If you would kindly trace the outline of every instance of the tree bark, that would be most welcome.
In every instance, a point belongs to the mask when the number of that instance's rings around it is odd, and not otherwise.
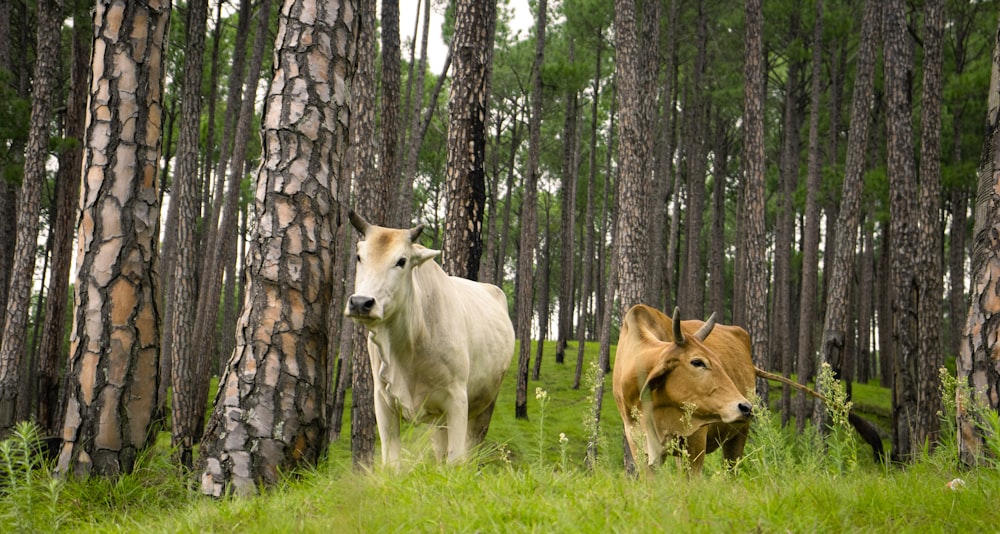
[[[381,39],[381,77],[379,87],[380,91],[379,166],[380,179],[373,186],[383,190],[378,193],[387,202],[384,224],[392,224],[394,211],[393,203],[396,199],[392,193],[393,189],[399,182],[399,165],[398,160],[400,128],[400,103],[401,81],[399,21],[399,0],[382,0],[379,24]]]
[[[158,1],[122,3],[99,0],[94,13],[94,34],[80,206],[74,326],[71,341],[62,450],[57,465],[58,472],[112,476],[132,471],[139,452],[151,442],[153,410],[159,405],[157,397],[160,324],[158,237],[160,212],[156,178],[161,138],[164,39],[169,17],[169,5]]]
[[[447,273],[473,280],[477,279],[483,247],[482,231],[486,194],[485,171],[485,156],[487,125],[489,110],[489,80],[491,53],[496,15],[496,0],[460,0],[456,5],[455,34],[453,38],[454,56],[454,71],[449,102],[449,117],[447,163],[447,213],[442,267]]]
[[[844,180],[842,186],[841,201],[837,217],[834,253],[831,266],[824,268],[831,270],[826,293],[826,307],[819,361],[833,363],[842,361],[848,326],[848,290],[861,211],[861,197],[866,154],[870,127],[869,107],[872,101],[875,58],[875,47],[878,42],[879,30],[881,23],[880,3],[874,0],[866,0],[862,22],[861,39],[857,55],[854,87]],[[797,413],[797,425],[804,425],[807,408],[804,400],[800,395]],[[818,422],[822,417],[822,405],[815,402],[813,419]],[[798,379],[802,383],[805,378],[801,372]]]
[[[924,32],[923,84],[921,102],[921,137],[919,177],[919,214],[920,226],[916,262],[920,267],[918,277],[919,291],[918,330],[919,334],[917,396],[917,424],[913,441],[918,444],[937,442],[940,419],[937,414],[942,410],[938,371],[944,364],[943,346],[940,333],[942,329],[943,262],[941,208],[941,190],[940,145],[943,54],[944,12],[943,0],[928,0],[925,5]]]
[[[56,184],[55,224],[53,229],[52,272],[50,277],[49,294],[46,300],[45,319],[39,351],[36,418],[45,435],[57,435],[62,425],[58,419],[60,391],[60,375],[67,357],[64,341],[67,310],[69,279],[78,202],[84,136],[90,45],[89,35],[92,30],[83,2],[77,2],[73,9],[73,23],[70,66],[70,89],[67,93],[64,137],[79,144],[61,152]]]
[[[764,198],[765,176],[763,114],[764,96],[763,43],[762,39],[763,23],[761,0],[749,0],[745,3],[744,124],[743,156],[744,170],[742,223],[744,248],[743,271],[745,276],[743,293],[745,300],[742,304],[746,328],[752,340],[752,352],[755,364],[762,365],[766,355],[768,340],[766,305],[767,301],[767,273],[766,240],[764,214]],[[758,379],[756,388],[759,396],[766,403],[768,399],[768,386],[766,380]]]
[[[527,419],[527,394],[528,366],[530,357],[531,323],[533,307],[533,274],[537,227],[537,189],[541,146],[541,119],[543,99],[542,66],[544,59],[547,13],[547,0],[538,0],[535,30],[535,53],[532,72],[531,107],[529,123],[529,153],[528,168],[523,187],[521,213],[521,231],[517,264],[516,334],[519,342],[519,352],[515,406],[515,419]]]
[[[916,253],[916,229],[912,223],[915,219],[917,194],[911,118],[912,108],[909,90],[909,82],[913,74],[913,51],[907,27],[905,6],[901,0],[892,0],[883,4],[885,36],[885,68],[887,147],[887,171],[889,182],[890,210],[890,224],[893,240],[891,249],[892,283],[894,290],[892,317],[892,332],[894,345],[893,422],[892,456],[897,461],[910,461],[923,445],[915,440],[919,434],[917,412],[918,363],[919,357],[918,299],[919,291],[914,260]]]
[[[818,321],[817,307],[820,224],[821,215],[817,195],[821,184],[820,114],[820,104],[822,89],[822,67],[823,31],[822,20],[824,11],[823,0],[818,0],[815,4],[816,19],[814,25],[813,39],[808,148],[805,220],[803,232],[801,289],[799,301],[799,313],[798,344],[795,348],[799,382],[803,384],[807,382],[814,364],[815,354],[815,326]],[[806,413],[804,403],[804,396],[800,393],[795,404],[796,426],[800,433],[804,428]],[[793,406],[785,406],[782,413],[792,413]]]
[[[255,204],[257,225],[250,240],[246,295],[238,327],[237,348],[220,380],[219,391],[201,448],[201,492],[211,495],[255,493],[258,483],[276,484],[284,472],[302,464],[315,464],[326,444],[325,398],[329,387],[326,375],[327,319],[332,282],[329,275],[338,244],[334,242],[336,211],[340,164],[348,145],[350,77],[355,68],[358,3],[354,1],[317,3],[313,0],[295,0],[282,7],[275,47],[273,79],[265,100],[262,127],[264,161],[257,173]]]
[[[958,444],[960,460],[967,465],[975,465],[985,460],[987,437],[979,425],[983,424],[976,412],[981,409],[1000,410],[1000,361],[996,358],[997,350],[996,341],[1000,332],[1000,307],[997,284],[1000,279],[1000,251],[996,246],[996,226],[1000,221],[1000,122],[1000,26],[994,34],[989,94],[987,104],[986,135],[978,168],[978,192],[976,202],[970,291],[972,292],[957,367],[958,384],[971,393],[971,398],[958,397]]]
[[[197,233],[200,193],[198,187],[200,126],[201,122],[201,90],[207,11],[207,0],[191,0],[187,8],[185,55],[181,102],[181,115],[176,167],[171,202],[178,204],[177,232],[174,236],[174,254],[170,297],[173,302],[171,328],[173,337],[172,358],[172,381],[171,442],[182,465],[189,469],[193,467],[193,446],[201,435],[204,420],[205,402],[208,378],[202,371],[209,354],[195,336],[195,316],[197,312],[198,290],[197,277],[188,275],[197,271]]]
[[[559,365],[564,363],[567,342],[572,334],[573,327],[575,282],[574,278],[575,250],[574,252],[576,218],[577,174],[577,133],[578,127],[577,94],[574,90],[566,93],[566,114],[563,131],[563,181],[560,193],[562,206],[561,211],[560,244],[560,265],[559,308],[556,352],[555,360]],[[572,39],[569,44],[570,50],[569,63],[573,63],[572,52]]]
[[[41,192],[46,179],[45,163],[48,156],[49,124],[55,98],[58,71],[62,6],[62,0],[41,0],[38,5],[37,42],[32,85],[33,89],[30,122],[25,153],[25,163],[17,210],[17,231],[13,262],[0,344],[0,439],[6,436],[18,419],[18,412],[26,413],[24,403],[31,399],[20,398],[22,355],[27,352],[26,338],[40,222]]]
[[[703,2],[699,2],[696,34],[697,48],[696,57],[691,75],[690,108],[685,111],[685,130],[687,134],[687,200],[685,214],[685,254],[683,270],[683,288],[678,290],[684,297],[681,301],[681,308],[687,318],[704,318],[705,274],[702,258],[703,248],[701,235],[704,224],[706,172],[705,124],[707,120],[708,99],[705,95],[704,76],[707,65],[707,18]]]

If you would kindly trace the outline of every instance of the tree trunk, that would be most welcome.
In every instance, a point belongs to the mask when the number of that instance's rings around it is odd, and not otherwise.
[[[894,294],[892,316],[894,349],[893,426],[892,455],[897,461],[910,461],[923,445],[915,439],[921,434],[917,414],[917,388],[919,384],[919,330],[917,321],[919,288],[916,276],[916,230],[913,226],[917,194],[911,118],[912,108],[908,85],[913,73],[913,46],[907,31],[906,11],[902,0],[893,0],[884,4],[885,50],[885,71],[887,143],[887,171],[889,182],[891,228],[893,239],[891,255]]]
[[[545,212],[546,216],[544,234],[545,241],[540,250],[537,299],[539,331],[535,360],[531,375],[531,380],[539,380],[540,371],[544,348],[544,340],[547,339],[550,320],[550,300],[551,246],[552,231],[549,219],[550,207],[546,199]]]
[[[943,257],[942,247],[940,142],[943,54],[944,11],[943,0],[928,0],[925,6],[924,29],[923,87],[921,101],[921,129],[919,207],[920,228],[915,260],[920,267],[918,275],[919,292],[918,330],[919,334],[917,396],[917,423],[914,442],[918,444],[937,442],[940,420],[938,414],[942,409],[938,370],[944,365],[943,347],[940,333],[942,329]]]
[[[582,377],[586,339],[586,328],[593,277],[596,270],[593,265],[595,260],[594,253],[595,242],[594,227],[594,206],[595,184],[597,177],[597,155],[598,117],[600,96],[601,66],[601,54],[604,47],[598,47],[596,51],[595,66],[595,74],[592,82],[593,90],[593,99],[591,105],[589,172],[587,188],[585,220],[582,230],[584,241],[581,260],[582,268],[582,286],[580,294],[580,303],[576,337],[578,342],[576,367],[572,389],[579,389]],[[600,32],[598,42],[602,41]]]
[[[709,299],[710,306],[707,314],[717,313],[721,321],[726,321],[726,307],[725,252],[726,248],[725,231],[726,212],[725,205],[725,195],[731,140],[726,121],[721,116],[717,116],[717,130],[715,140],[713,168],[712,219],[711,236],[709,250],[709,280],[710,284]]]
[[[814,336],[818,319],[817,309],[820,224],[821,215],[817,197],[821,182],[821,150],[819,138],[820,131],[820,104],[822,89],[822,64],[823,36],[822,19],[824,9],[822,0],[815,2],[816,19],[814,23],[809,125],[805,219],[803,232],[801,289],[799,303],[800,318],[796,351],[798,372],[799,383],[806,383],[814,366],[815,352]],[[806,415],[804,395],[799,393],[795,405],[796,425],[800,433],[804,428]],[[785,406],[783,412],[791,413],[793,406]],[[789,345],[789,353],[794,348]],[[787,373],[791,369],[782,369]]]
[[[745,5],[744,124],[743,156],[744,171],[742,223],[744,247],[743,269],[745,277],[744,300],[742,304],[747,329],[753,342],[752,350],[755,365],[762,366],[768,345],[767,334],[767,268],[764,199],[765,175],[763,118],[764,94],[763,46],[762,42],[763,20],[761,0],[747,0]],[[766,380],[758,379],[756,390],[765,404],[768,399],[768,386]]]
[[[496,15],[496,0],[484,1],[461,0],[456,4],[454,72],[449,105],[449,117],[447,163],[447,211],[442,269],[451,274],[473,280],[477,279],[483,247],[482,230],[486,192],[485,177],[486,119],[489,112],[489,80],[491,52]]]
[[[70,66],[70,89],[67,96],[64,137],[77,141],[79,145],[60,154],[59,170],[56,180],[55,224],[53,230],[52,271],[45,311],[45,321],[40,344],[38,368],[38,393],[36,417],[45,435],[57,435],[62,425],[58,419],[60,390],[60,375],[67,358],[64,342],[67,309],[70,267],[78,203],[86,109],[87,79],[90,54],[90,33],[92,29],[90,19],[80,1],[73,8],[73,23]]]
[[[531,326],[533,294],[533,274],[537,227],[537,189],[539,169],[541,134],[541,119],[543,98],[542,67],[544,57],[547,14],[547,0],[538,0],[535,30],[536,47],[532,71],[531,112],[529,122],[529,157],[527,174],[524,181],[520,221],[521,225],[517,266],[517,300],[516,325],[517,339],[520,341],[515,404],[515,419],[527,419],[527,393],[528,365],[530,357]]]
[[[112,476],[132,471],[138,455],[153,435],[151,421],[157,401],[158,361],[160,337],[158,248],[159,210],[156,175],[160,150],[161,134],[164,36],[169,18],[169,4],[138,2],[125,4],[99,1],[96,7],[86,138],[78,231],[77,281],[75,288],[75,316],[70,350],[63,441],[57,468],[58,472]]]
[[[703,2],[698,2],[697,43],[696,59],[693,68],[690,92],[690,110],[685,112],[685,129],[687,133],[687,163],[688,167],[687,186],[685,257],[683,272],[683,293],[685,297],[681,302],[681,308],[687,318],[704,318],[705,274],[702,259],[703,246],[701,237],[704,224],[704,215],[706,172],[705,124],[708,116],[707,110],[710,104],[706,96],[703,79],[707,65],[707,18]]]
[[[1000,121],[1000,26],[994,34],[989,94],[987,103],[986,136],[978,168],[978,194],[976,199],[971,278],[970,286],[972,293],[957,366],[958,385],[969,390],[972,398],[958,398],[958,447],[961,461],[969,466],[985,461],[987,437],[981,427],[984,423],[976,412],[983,409],[1000,411],[1000,362],[996,357],[996,341],[1000,332],[1000,306],[997,302],[997,282],[1000,278],[1000,253],[995,244],[995,229],[1000,220]]]
[[[207,8],[207,0],[191,0],[187,8],[185,55],[181,102],[181,117],[177,151],[177,159],[171,203],[178,203],[177,232],[174,236],[174,254],[170,297],[174,306],[171,320],[173,340],[172,355],[172,411],[171,442],[182,465],[189,469],[193,467],[193,448],[201,434],[204,417],[206,395],[199,391],[208,387],[208,377],[202,372],[203,362],[210,356],[195,336],[195,317],[198,298],[197,278],[188,274],[197,271],[196,258],[199,192],[197,185],[199,164],[199,138],[201,119],[201,88]]]
[[[399,180],[398,150],[400,131],[400,102],[401,80],[399,22],[399,0],[382,0],[379,24],[381,37],[381,76],[379,86],[381,90],[380,100],[379,147],[379,172],[381,177],[373,186],[384,190],[378,193],[388,205],[384,208],[386,215],[383,224],[393,223],[393,203],[396,199],[392,192]]]
[[[869,108],[872,100],[875,59],[875,47],[878,41],[881,16],[880,3],[874,0],[866,0],[861,31],[861,39],[857,56],[846,164],[839,209],[837,216],[835,243],[832,265],[823,269],[831,271],[826,289],[826,313],[820,350],[820,363],[827,362],[832,365],[842,361],[848,326],[848,286],[852,268],[861,210],[861,196],[870,125]],[[800,395],[797,413],[797,425],[804,425],[807,409],[805,401]],[[822,419],[822,403],[815,403],[813,417],[817,422]],[[800,370],[799,380],[803,384],[804,376]]]
[[[27,412],[22,404],[30,399],[20,399],[22,354],[27,352],[26,338],[40,222],[41,192],[46,179],[45,163],[48,156],[49,124],[56,94],[62,14],[62,0],[41,0],[38,5],[37,42],[33,79],[31,116],[25,153],[25,163],[17,211],[17,232],[13,263],[0,344],[0,439],[6,436],[16,422],[18,412]]]
[[[794,197],[797,186],[800,163],[800,116],[798,109],[800,74],[803,64],[797,59],[790,59],[787,68],[787,76],[784,86],[784,106],[782,124],[782,145],[780,163],[780,190],[778,194],[778,211],[775,230],[774,277],[769,361],[781,367],[782,373],[791,374],[792,359],[797,346],[796,331],[791,328],[791,309],[793,284],[792,275],[792,252],[795,228],[795,212]],[[801,5],[794,1],[789,23],[789,38],[797,42],[800,38]],[[785,384],[782,388],[782,423],[787,425],[791,414],[791,388]]]
[[[655,122],[653,100],[655,81],[655,68],[648,63],[656,63],[650,56],[655,56],[659,39],[659,2],[642,0],[641,19],[635,0],[624,0],[615,5],[615,45],[618,52],[616,67],[620,116],[618,128],[620,141],[618,149],[620,179],[615,207],[618,219],[615,242],[621,251],[612,265],[618,270],[617,281],[622,312],[643,301],[647,293],[646,286],[648,279],[647,199],[652,190],[648,175],[652,138],[652,127]]]
[[[326,375],[327,319],[332,282],[330,278],[333,256],[339,248],[335,242],[336,196],[340,166],[348,143],[350,76],[356,66],[357,2],[316,4],[313,0],[297,0],[282,7],[274,54],[273,79],[265,100],[262,127],[264,161],[257,173],[255,204],[257,225],[250,240],[246,296],[238,328],[237,348],[220,380],[220,388],[201,448],[201,492],[211,495],[255,493],[258,483],[276,484],[286,472],[302,464],[315,464],[326,444],[325,400],[329,384]],[[306,37],[334,45],[302,54],[300,45]]]
[[[563,182],[561,190],[561,199],[562,205],[560,237],[560,273],[558,330],[555,360],[559,364],[564,363],[567,340],[572,336],[575,284],[574,276],[575,250],[574,252],[576,219],[577,174],[577,129],[577,93],[573,91],[566,94],[566,113],[563,138]],[[569,44],[570,48],[570,64],[572,60],[572,39]]]
[[[371,140],[375,139],[375,63],[376,15],[374,2],[361,5],[357,60],[357,71],[352,81],[353,91],[351,126],[351,156],[353,163],[356,210],[377,224],[387,224],[389,191],[380,184],[380,177],[369,162],[374,161],[376,148]],[[353,332],[353,350],[351,350],[352,367],[351,445],[353,466],[369,466],[373,464],[376,428],[374,409],[374,384],[370,359],[366,343],[367,331],[363,327],[352,323],[346,329]],[[352,232],[352,256],[356,255],[357,236]],[[354,282],[354,269],[350,269],[349,288],[353,292]]]

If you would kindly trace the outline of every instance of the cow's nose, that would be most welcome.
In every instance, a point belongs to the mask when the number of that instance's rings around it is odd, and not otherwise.
[[[353,295],[349,298],[349,310],[351,314],[366,315],[370,313],[375,303],[374,297]]]
[[[752,406],[747,402],[739,402],[738,407],[742,416],[746,418],[750,417],[752,413]]]

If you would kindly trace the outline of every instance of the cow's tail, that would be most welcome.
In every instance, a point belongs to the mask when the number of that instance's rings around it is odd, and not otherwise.
[[[852,410],[848,415],[849,422],[862,438],[873,449],[873,457],[876,463],[884,462],[885,454],[880,434],[877,426],[872,422],[858,415]],[[758,377],[779,382],[790,386],[814,397],[825,403],[829,403],[829,399],[820,393],[804,385],[791,380],[784,376],[768,372],[754,366],[755,373]]]

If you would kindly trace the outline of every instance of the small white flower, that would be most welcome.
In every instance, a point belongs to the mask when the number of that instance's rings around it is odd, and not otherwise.
[[[568,439],[565,433],[560,433],[559,438],[559,443],[564,444],[568,443]]]
[[[543,400],[547,398],[547,391],[539,387],[536,387],[535,393],[536,399],[541,400]]]
[[[958,491],[964,487],[966,483],[962,478],[956,478],[946,483],[946,487],[947,487],[953,491]]]

